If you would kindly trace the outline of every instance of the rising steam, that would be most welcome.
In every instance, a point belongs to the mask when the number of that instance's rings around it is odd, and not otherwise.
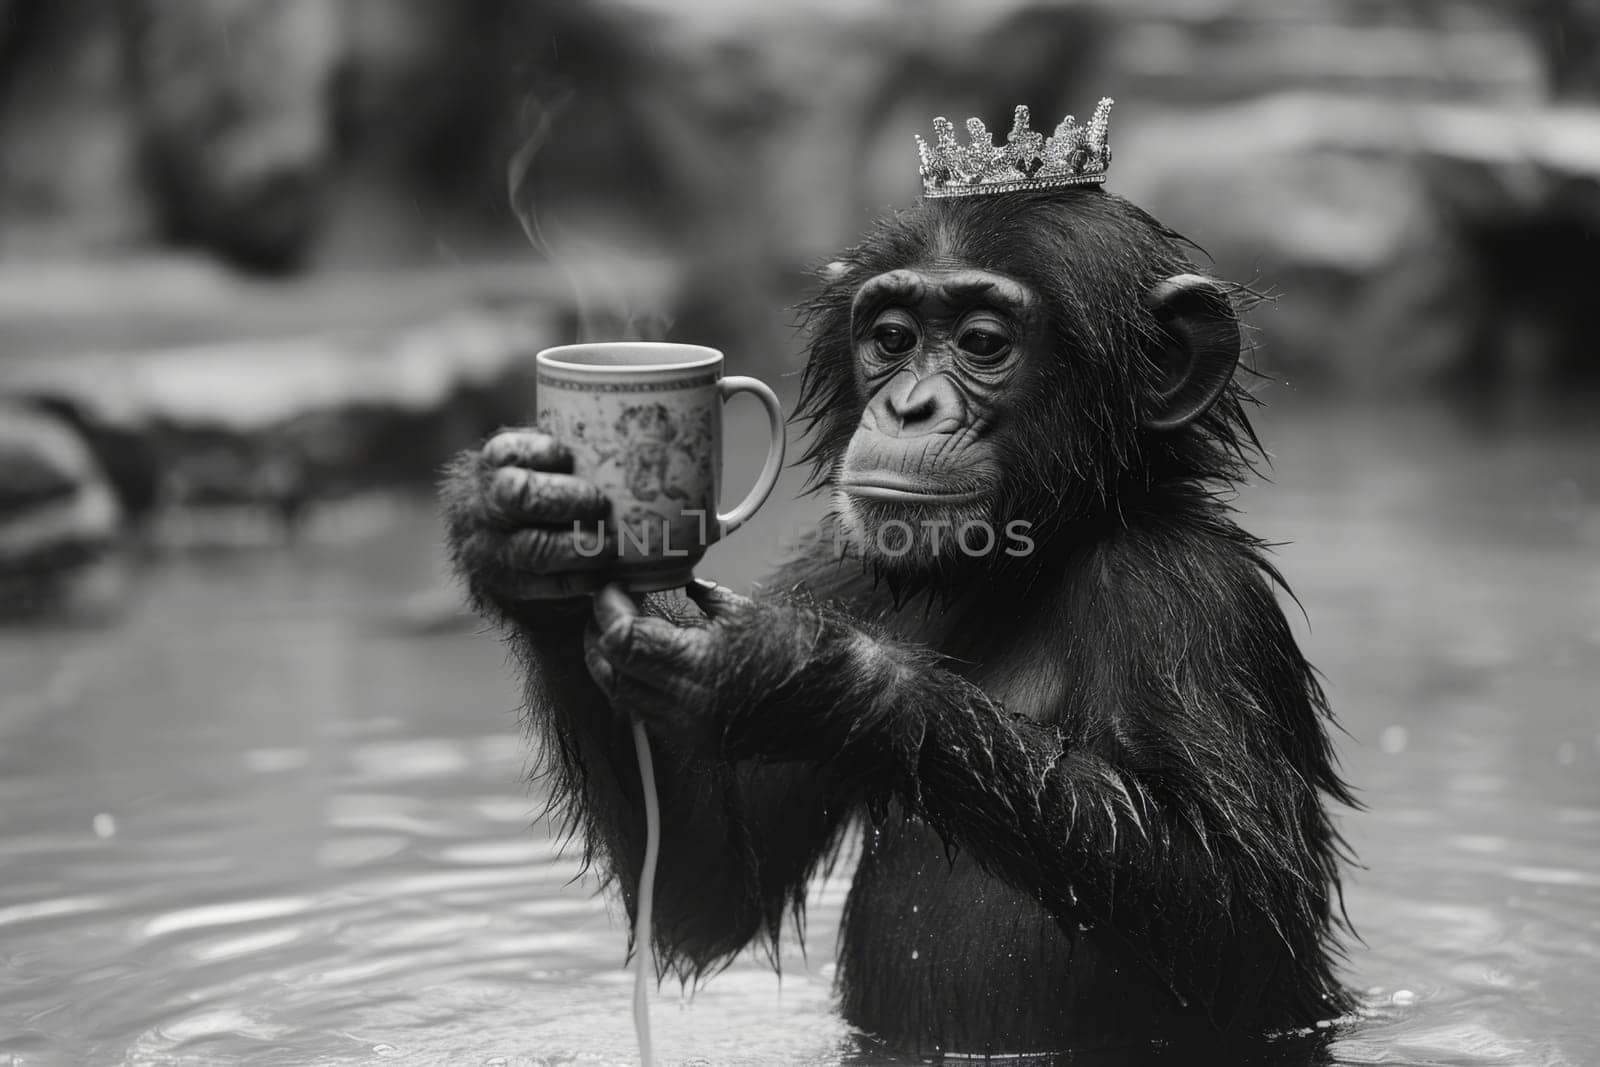
[[[651,286],[640,257],[595,239],[564,230],[554,223],[542,223],[534,198],[533,164],[550,140],[560,117],[573,103],[577,92],[569,89],[548,100],[529,97],[532,130],[508,163],[508,191],[510,206],[531,246],[558,270],[571,288],[580,342],[608,340],[663,340],[674,321],[664,308],[659,285]]]

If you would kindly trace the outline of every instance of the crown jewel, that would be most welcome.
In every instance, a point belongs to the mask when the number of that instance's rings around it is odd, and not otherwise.
[[[993,136],[978,117],[967,119],[969,145],[958,145],[954,126],[944,117],[934,119],[935,145],[931,147],[920,135],[917,139],[925,197],[938,198],[979,195],[1071,185],[1103,183],[1111,155],[1107,139],[1112,98],[1102,98],[1087,124],[1080,126],[1069,114],[1048,138],[1031,129],[1029,109],[1021,104],[1015,109],[1013,126],[1003,147],[994,145]]]

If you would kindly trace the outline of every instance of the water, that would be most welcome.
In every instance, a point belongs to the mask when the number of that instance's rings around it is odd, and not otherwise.
[[[149,567],[124,618],[105,628],[0,630],[0,1058],[17,1063],[628,1063],[634,1057],[622,918],[551,839],[536,790],[526,788],[514,686],[497,642],[464,626],[419,626],[413,595],[436,581],[435,534],[427,503],[371,503],[331,513],[299,547],[174,555]],[[1346,976],[1365,996],[1361,1014],[1338,1025],[1331,1057],[1345,1064],[1586,1065],[1600,1060],[1600,708],[1600,428],[1556,421],[1483,430],[1441,411],[1297,411],[1291,404],[1261,420],[1278,458],[1273,485],[1244,493],[1252,530],[1291,543],[1278,553],[1312,621],[1294,620],[1350,734],[1340,742],[1346,770],[1369,809],[1341,820],[1365,867],[1347,876],[1348,909],[1365,942],[1352,945]],[[838,876],[816,897],[805,958],[790,945],[781,982],[757,959],[742,960],[689,997],[668,985],[653,1004],[661,1063],[883,1063],[831,1014],[831,944],[847,881]],[[773,541],[804,522],[814,504],[767,512],[709,560],[702,573],[747,583]],[[747,483],[760,459],[733,451],[730,496]]]

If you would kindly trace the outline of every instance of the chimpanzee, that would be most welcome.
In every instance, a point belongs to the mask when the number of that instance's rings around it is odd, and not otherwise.
[[[1343,920],[1337,901],[1340,843],[1323,801],[1353,802],[1334,767],[1324,693],[1296,644],[1276,596],[1284,584],[1257,540],[1235,524],[1226,495],[1260,450],[1235,379],[1245,290],[1197,274],[1183,237],[1090,181],[1043,181],[1037,156],[996,190],[944,188],[964,180],[924,152],[925,197],[824,269],[806,318],[810,349],[797,416],[807,424],[814,485],[831,496],[831,515],[753,600],[702,582],[680,597],[583,596],[607,561],[575,551],[576,529],[607,514],[601,491],[574,476],[562,443],[533,429],[506,430],[454,464],[444,488],[452,556],[479,609],[503,621],[526,667],[532,720],[542,734],[557,797],[631,908],[643,844],[641,797],[627,717],[642,716],[656,745],[663,832],[653,940],[667,965],[696,978],[804,911],[808,878],[861,826],[860,858],[841,925],[839,983],[844,1018],[891,1046],[920,1052],[1019,1053],[1131,1042],[1208,1042],[1308,1027],[1350,1006],[1334,974]],[[1084,175],[1083,151],[1054,166]]]

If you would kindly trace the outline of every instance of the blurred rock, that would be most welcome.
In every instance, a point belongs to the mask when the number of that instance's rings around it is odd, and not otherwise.
[[[65,610],[104,585],[104,566],[122,531],[122,512],[110,483],[86,442],[68,422],[27,405],[0,401],[0,619],[31,617]]]
[[[126,116],[117,6],[86,0],[8,0],[0,12],[0,252],[15,257],[85,251],[110,245],[150,240],[152,223],[134,174],[134,141]]]
[[[1600,100],[1600,5],[1593,0],[1517,0],[1507,5],[1510,15],[1540,48],[1550,91],[1558,98]]]
[[[0,363],[0,390],[16,395],[67,397],[95,438],[114,446],[116,454],[149,457],[150,485],[126,474],[122,480],[136,499],[168,508],[244,502],[264,507],[292,524],[308,501],[374,486],[430,484],[445,457],[499,425],[524,419],[533,401],[532,355],[556,339],[557,310],[524,302],[508,306],[471,306],[411,322],[141,350],[41,354]],[[60,489],[32,467],[18,467],[13,496],[45,496]]]
[[[579,316],[566,273],[526,259],[441,270],[360,272],[293,280],[250,280],[194,258],[104,260],[0,266],[0,396],[26,397],[75,426],[101,459],[129,515],[160,512],[159,535],[171,510],[243,505],[292,529],[309,505],[379,487],[430,487],[447,457],[499,427],[527,419],[534,399],[532,357],[542,347],[574,340],[580,324],[607,330],[626,325],[601,314]],[[670,264],[634,256],[624,263],[568,264],[583,277],[604,269],[618,309],[677,306],[682,278]]]
[[[90,417],[79,404],[67,397],[56,395],[36,395],[28,398],[27,403],[39,414],[55,418],[79,435],[108,479],[124,516],[131,523],[138,523],[153,509],[158,500],[159,476],[156,457],[147,438],[130,428],[108,424]]]
[[[139,135],[142,171],[166,232],[175,239],[203,244],[246,268],[278,272],[300,264],[315,233],[332,147],[328,92],[340,52],[338,6],[319,0],[129,0],[124,6],[128,71]]]
[[[1113,188],[1201,242],[1222,276],[1253,284],[1282,299],[1258,310],[1251,319],[1270,374],[1333,381],[1352,388],[1390,391],[1449,381],[1476,369],[1480,384],[1497,385],[1508,376],[1549,382],[1595,377],[1599,370],[1574,333],[1585,303],[1581,249],[1600,236],[1600,112],[1528,112],[1498,107],[1410,104],[1375,110],[1369,102],[1341,95],[1290,92],[1231,106],[1147,116],[1121,133]],[[1532,321],[1542,325],[1536,332],[1506,324]]]
[[[850,243],[870,217],[917,194],[912,135],[934,116],[979,114],[1003,130],[1015,103],[1029,103],[1040,127],[1107,94],[1117,98],[1111,191],[1129,196],[1204,244],[1222,273],[1283,297],[1253,316],[1271,372],[1389,391],[1459,378],[1524,389],[1591,373],[1583,276],[1596,237],[1598,42],[1593,0],[1528,0],[1376,5],[1367,0],[1081,0],[1037,0],[687,5],[667,0],[346,0],[127,0],[0,0],[0,213],[6,260],[43,272],[37,249],[78,253],[64,287],[0,277],[0,344],[29,358],[96,347],[145,350],[345,329],[343,271],[400,263],[459,264],[526,252],[522,229],[562,281],[567,317],[585,335],[661,335],[719,345],[756,373],[773,373],[796,353],[781,307],[799,296],[800,268]],[[229,278],[189,265],[135,284],[89,276],[107,250],[149,242],[151,229],[257,270],[341,277],[330,299],[313,283],[238,299]],[[355,450],[309,418],[266,458],[210,445],[183,485],[241,484],[237,469],[264,470],[261,493],[293,500],[289,487]],[[671,261],[686,282],[671,305],[619,301],[613,277],[637,258]],[[416,325],[382,289],[367,289],[365,324]],[[506,203],[510,161],[527,155],[514,209]],[[194,305],[218,299],[227,310],[196,316]]]

